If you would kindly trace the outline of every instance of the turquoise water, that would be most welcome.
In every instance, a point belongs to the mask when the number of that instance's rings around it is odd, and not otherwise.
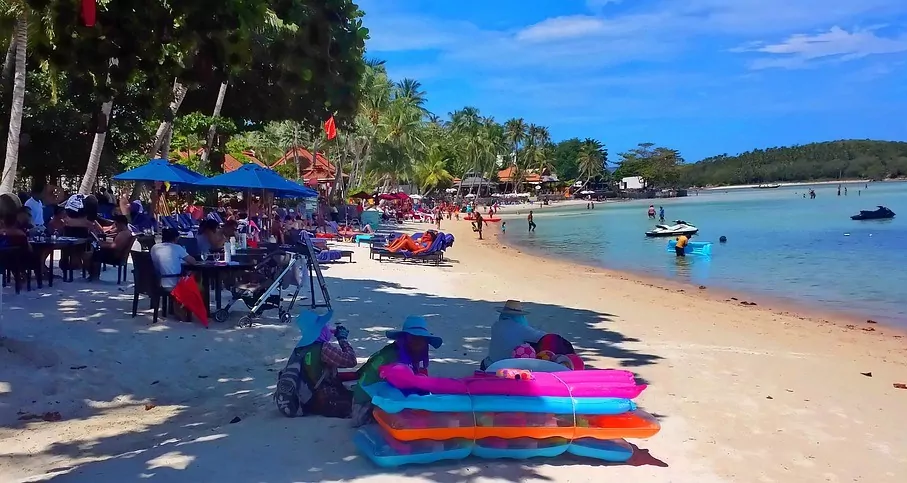
[[[589,211],[585,207],[535,212],[537,233],[527,234],[526,211],[508,221],[505,242],[553,256],[564,257],[594,265],[761,296],[829,311],[862,315],[874,319],[907,327],[907,182],[849,184],[847,195],[836,196],[837,185],[708,191],[685,198],[602,203]],[[712,258],[687,257],[679,259],[666,250],[667,239],[648,239],[643,234],[655,225],[646,215],[650,203],[664,207],[666,220],[684,219],[701,229],[694,241],[714,241]],[[899,215],[893,220],[853,221],[848,217],[861,211],[875,209],[876,205],[885,205]],[[816,189],[817,199],[802,198],[808,188]],[[721,234],[729,238],[726,244],[717,243]]]

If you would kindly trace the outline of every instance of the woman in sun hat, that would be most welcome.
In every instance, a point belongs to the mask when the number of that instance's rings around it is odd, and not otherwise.
[[[424,317],[418,316],[408,316],[405,320],[401,329],[387,331],[386,335],[392,342],[371,356],[365,364],[357,371],[358,377],[358,382],[354,389],[354,401],[353,416],[355,426],[361,426],[371,420],[371,398],[363,387],[382,381],[378,370],[381,366],[398,363],[405,364],[411,367],[415,373],[427,375],[429,362],[429,346],[436,349],[442,345],[443,340],[429,331]]]
[[[491,338],[488,357],[482,362],[482,368],[487,367],[500,360],[512,358],[515,349],[525,344],[535,344],[547,333],[529,326],[526,316],[529,312],[524,310],[520,301],[514,300],[507,300],[503,307],[496,309],[500,314],[499,318],[491,328]]]

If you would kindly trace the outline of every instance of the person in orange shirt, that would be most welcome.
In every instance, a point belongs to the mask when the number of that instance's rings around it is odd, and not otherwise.
[[[685,257],[685,248],[688,244],[689,238],[687,235],[680,235],[677,239],[675,247],[675,253],[677,257]]]

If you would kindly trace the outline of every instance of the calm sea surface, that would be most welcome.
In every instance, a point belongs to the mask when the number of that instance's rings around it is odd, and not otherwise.
[[[641,274],[759,295],[825,310],[858,314],[907,328],[907,182],[847,184],[847,194],[837,195],[837,185],[796,186],[773,189],[748,189],[707,191],[685,198],[603,203],[588,211],[585,206],[546,213],[544,209],[536,212],[537,233],[527,234],[526,211],[507,222],[506,242],[549,255]],[[666,220],[684,219],[701,229],[694,241],[714,241],[712,258],[689,257],[678,259],[666,250],[667,239],[647,239],[643,233],[655,226],[646,213],[649,203],[664,207]],[[885,205],[899,215],[893,220],[853,221],[848,217],[861,211],[875,209],[876,205]],[[801,197],[810,188],[816,189],[816,200]],[[728,238],[726,245],[717,243],[722,234]]]

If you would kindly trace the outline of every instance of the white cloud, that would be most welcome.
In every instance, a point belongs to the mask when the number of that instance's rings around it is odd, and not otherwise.
[[[808,66],[812,61],[825,60],[847,61],[873,55],[907,52],[907,34],[892,38],[880,37],[872,30],[868,29],[849,31],[836,26],[825,32],[813,35],[803,34],[792,35],[782,42],[773,44],[751,43],[733,50],[737,52],[754,52],[770,55],[755,60],[749,65],[754,69],[777,68],[796,68]]]
[[[516,35],[516,39],[520,41],[537,42],[574,38],[601,33],[606,26],[602,19],[591,16],[576,15],[550,18],[519,31]]]

